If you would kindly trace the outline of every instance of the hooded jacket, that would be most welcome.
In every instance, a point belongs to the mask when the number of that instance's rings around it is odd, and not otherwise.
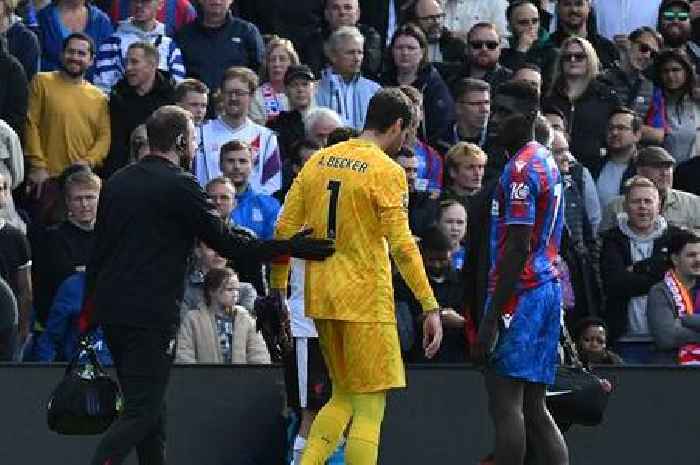
[[[664,218],[660,216],[655,229],[644,241],[652,241],[650,258],[634,261],[631,250],[631,244],[640,240],[628,227],[626,219],[620,222],[620,226],[601,234],[603,242],[600,263],[600,272],[607,300],[603,316],[610,330],[610,340],[614,342],[628,331],[628,309],[631,299],[639,297],[645,297],[653,285],[663,278],[663,274],[668,268],[668,262],[666,256],[669,238],[677,228],[672,226],[668,227]],[[629,266],[633,266],[632,271],[628,271]]]
[[[164,105],[174,103],[174,93],[175,83],[167,73],[157,69],[153,86],[150,92],[142,96],[137,94],[135,88],[130,85],[126,78],[122,78],[112,90],[109,103],[111,126],[111,148],[104,165],[104,175],[108,176],[118,169],[126,165],[129,160],[129,142],[132,131],[139,125],[145,122],[152,112]]]
[[[159,22],[152,31],[145,31],[135,26],[131,20],[127,20],[120,23],[115,33],[105,40],[98,50],[95,61],[96,65],[94,84],[108,94],[115,84],[124,77],[127,51],[130,45],[136,42],[146,42],[152,44],[158,49],[159,55],[158,69],[168,72],[173,79],[178,82],[185,77],[185,70],[180,50],[174,40],[166,35],[164,24]]]

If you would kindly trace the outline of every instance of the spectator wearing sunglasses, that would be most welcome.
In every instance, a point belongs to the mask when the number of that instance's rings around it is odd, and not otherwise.
[[[627,53],[620,62],[606,71],[600,79],[615,90],[621,103],[634,111],[639,117],[644,118],[648,111],[652,98],[653,84],[644,71],[652,64],[655,57],[663,44],[663,39],[657,31],[650,27],[642,27],[633,31],[629,36],[629,48]]]
[[[514,0],[508,8],[506,14],[511,35],[508,39],[510,48],[505,49],[501,52],[500,64],[512,70],[521,69],[527,62],[537,65],[540,69],[544,84],[544,89],[548,88],[553,74],[557,53],[552,43],[548,41],[549,33],[541,26],[540,17],[540,12],[536,4],[530,0]]]
[[[598,80],[600,72],[600,63],[594,48],[590,42],[580,37],[570,37],[562,43],[560,57],[556,65],[553,86],[545,101],[545,106],[554,106],[562,111],[567,122],[566,131],[570,139],[570,148],[573,155],[593,174],[596,178],[602,165],[601,149],[604,145],[607,128],[607,116],[620,104],[617,96],[611,88]]]
[[[659,9],[657,29],[661,34],[664,40],[664,47],[684,51],[688,56],[697,74],[700,64],[700,45],[692,40],[693,38],[691,6],[687,0],[664,0]],[[693,9],[697,10],[697,6]]]
[[[450,88],[454,90],[457,83],[464,78],[471,78],[480,79],[490,84],[492,92],[501,84],[511,79],[513,72],[499,63],[501,52],[501,39],[494,23],[482,22],[473,26],[468,35],[464,62],[451,70],[445,69],[446,80]]]
[[[613,42],[602,36],[597,32],[595,23],[592,19],[592,15],[591,0],[558,0],[556,7],[556,11],[558,19],[556,31],[550,36],[550,40],[555,47],[561,49],[565,40],[572,36],[582,37],[590,42],[595,51],[602,68],[606,69],[612,67],[615,62],[619,59],[619,53]]]

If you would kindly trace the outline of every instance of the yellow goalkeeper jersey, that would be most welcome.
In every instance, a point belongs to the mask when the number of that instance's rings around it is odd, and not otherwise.
[[[437,303],[429,284],[417,245],[409,230],[407,213],[408,189],[404,171],[375,144],[365,139],[353,139],[319,151],[308,160],[294,182],[287,196],[276,227],[276,238],[287,239],[303,227],[312,227],[314,237],[335,239],[336,254],[322,262],[307,262],[305,269],[305,314],[313,318],[361,322],[395,322],[393,291],[389,252],[393,257],[398,269],[425,311],[437,308]],[[273,264],[271,280],[273,288],[286,288],[289,264],[283,261]]]

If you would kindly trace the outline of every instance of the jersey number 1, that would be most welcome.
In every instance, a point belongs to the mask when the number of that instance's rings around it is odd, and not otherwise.
[[[341,181],[330,180],[327,187],[330,192],[330,194],[327,227],[327,239],[335,239],[337,230],[337,208],[341,185]]]

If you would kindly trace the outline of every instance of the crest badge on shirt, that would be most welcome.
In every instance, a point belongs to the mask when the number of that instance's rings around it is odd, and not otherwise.
[[[263,222],[263,216],[261,210],[258,208],[253,208],[252,211],[252,221],[255,222]]]

